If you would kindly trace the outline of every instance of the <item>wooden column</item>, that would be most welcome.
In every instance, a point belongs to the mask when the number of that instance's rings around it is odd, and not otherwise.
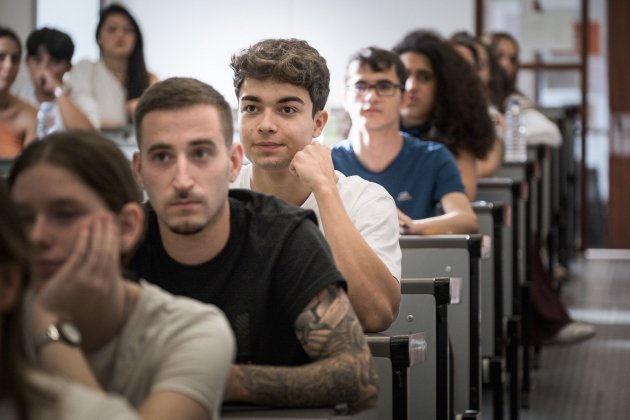
[[[608,248],[630,248],[630,170],[630,121],[624,120],[624,116],[630,119],[630,80],[628,73],[630,66],[630,50],[627,46],[627,41],[630,37],[630,3],[626,0],[608,0],[608,60],[609,94],[611,121],[610,128],[611,138],[609,160],[609,190],[608,213]]]

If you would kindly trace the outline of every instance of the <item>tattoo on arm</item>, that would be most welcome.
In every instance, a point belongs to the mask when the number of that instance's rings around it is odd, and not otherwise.
[[[372,366],[372,357],[364,337],[364,333],[345,292],[336,285],[331,285],[319,293],[296,319],[295,326],[296,334],[307,354],[313,359],[312,363],[298,367],[277,367],[240,365],[240,381],[249,394],[248,400],[256,403],[280,406],[333,406],[340,403],[347,403],[352,409],[361,409],[375,406],[378,388],[378,378]]]

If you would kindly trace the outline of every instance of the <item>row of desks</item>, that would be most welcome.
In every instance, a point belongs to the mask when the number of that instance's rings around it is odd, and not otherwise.
[[[482,201],[472,204],[480,221],[480,233],[476,235],[447,235],[400,238],[403,255],[401,308],[396,320],[385,334],[399,334],[403,332],[424,331],[427,340],[426,361],[410,368],[408,404],[406,416],[379,414],[379,418],[416,418],[431,419],[454,418],[481,418],[481,389],[484,382],[492,386],[493,413],[484,413],[486,418],[501,419],[505,417],[503,395],[509,389],[509,417],[517,420],[521,408],[527,406],[530,386],[531,308],[529,301],[531,256],[530,235],[542,237],[549,234],[551,221],[551,196],[549,152],[543,147],[529,149],[527,161],[506,163],[496,178],[479,180],[478,196]],[[439,316],[435,315],[435,298],[425,293],[422,298],[409,293],[406,284],[414,279],[431,277],[456,284],[458,300],[445,305],[446,330],[438,326]],[[438,330],[448,338],[438,338]]]

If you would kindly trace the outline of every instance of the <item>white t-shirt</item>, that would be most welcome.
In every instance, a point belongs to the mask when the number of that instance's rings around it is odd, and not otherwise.
[[[100,126],[97,105],[91,97],[85,92],[79,89],[71,89],[69,92],[69,97],[74,103],[84,114],[97,130]],[[21,86],[21,88],[15,92],[18,96],[35,107],[39,109],[40,103],[35,94],[35,90],[31,80],[29,78],[28,82]],[[55,121],[55,130],[64,130],[65,128],[60,110],[56,102],[51,111]]]
[[[534,103],[528,98],[519,94],[512,94],[505,100],[508,105],[513,99],[517,99],[521,103],[523,119],[523,123],[525,127],[525,136],[527,145],[547,145],[553,147],[560,147],[562,143],[562,135],[557,125],[536,108]]]
[[[73,67],[66,82],[72,91],[76,91],[84,93],[90,98],[91,102],[89,107],[94,107],[97,111],[99,126],[100,128],[100,122],[106,120],[114,123],[122,127],[127,125],[126,108],[126,89],[105,65],[102,61],[94,62],[87,60],[82,60]],[[90,110],[86,109],[83,104],[78,104],[87,115]]]
[[[113,419],[120,420],[140,420],[139,416],[124,398],[109,394],[102,394],[80,384],[74,383],[67,380],[42,373],[33,371],[28,374],[28,378],[38,391],[45,393],[36,403],[28,404],[30,418],[38,420],[109,420]],[[0,400],[0,420],[16,420],[18,417],[13,404],[6,400]]]
[[[346,211],[355,226],[367,243],[388,268],[394,277],[400,281],[401,275],[401,261],[402,255],[399,243],[399,230],[397,209],[394,200],[383,187],[375,183],[367,181],[357,176],[347,177],[339,171],[334,171],[338,177],[337,186]],[[250,184],[252,168],[252,164],[243,166],[237,179],[229,185],[232,188],[252,189]],[[320,229],[324,233],[318,206],[314,194],[311,193],[300,208],[314,210],[318,220]]]

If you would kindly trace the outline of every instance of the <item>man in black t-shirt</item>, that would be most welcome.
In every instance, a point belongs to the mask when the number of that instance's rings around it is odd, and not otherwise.
[[[332,406],[344,402],[355,408],[374,407],[377,392],[376,379],[361,327],[347,297],[345,281],[336,268],[330,250],[316,225],[314,213],[291,206],[272,197],[242,190],[228,191],[228,185],[239,173],[243,157],[242,146],[231,142],[233,134],[231,109],[222,96],[211,87],[194,79],[172,78],[154,85],[140,98],[134,118],[139,150],[133,158],[134,169],[150,200],[148,234],[129,266],[140,276],[175,294],[184,295],[217,305],[225,312],[235,332],[238,349],[237,364],[233,365],[225,391],[225,400],[284,406]]]

